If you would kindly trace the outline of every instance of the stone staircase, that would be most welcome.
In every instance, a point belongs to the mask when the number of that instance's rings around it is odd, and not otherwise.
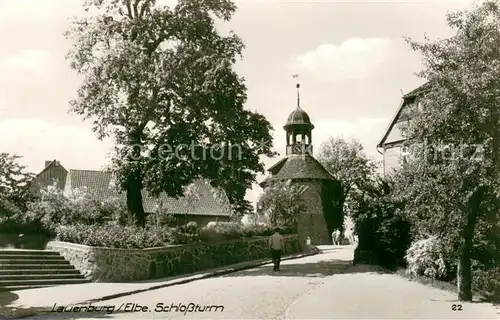
[[[91,281],[87,279],[56,251],[38,250],[6,249],[0,249],[0,291],[9,291],[60,285],[86,283]]]

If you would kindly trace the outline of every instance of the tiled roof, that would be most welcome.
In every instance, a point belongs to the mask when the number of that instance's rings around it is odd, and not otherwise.
[[[270,170],[271,175],[259,184],[263,187],[270,182],[275,181],[280,181],[294,179],[312,179],[331,180],[335,180],[333,176],[313,157],[307,154],[305,155],[291,155],[286,158],[279,161],[277,165],[273,166]]]
[[[142,191],[144,211],[150,213],[155,211],[156,206],[162,203],[168,212],[174,214],[183,214],[213,216],[229,216],[230,212],[222,207],[218,202],[213,195],[211,186],[201,179],[193,183],[199,197],[191,207],[184,198],[177,199],[169,197],[164,193],[158,197],[154,197],[144,190]],[[87,170],[77,170],[71,169],[68,174],[66,184],[65,191],[80,189],[85,189],[94,196],[102,200],[114,197],[126,197],[125,192],[119,192],[113,187],[112,176],[111,172]]]

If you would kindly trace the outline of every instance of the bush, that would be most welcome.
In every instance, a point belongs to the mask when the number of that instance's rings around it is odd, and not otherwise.
[[[355,250],[354,259],[355,263],[377,264],[386,268],[394,269],[398,266],[405,266],[405,258],[406,252],[411,243],[411,224],[404,216],[402,211],[403,205],[391,196],[391,189],[392,185],[386,181],[380,181],[367,188],[366,193],[362,193],[361,197],[356,200],[356,210],[353,214],[356,234],[358,235],[358,245]]]
[[[57,226],[56,231],[57,235],[56,240],[92,246],[128,249],[134,249],[156,247],[164,246],[170,244],[170,237],[172,233],[165,229],[160,227],[143,228],[132,226],[124,226],[114,223],[108,223],[104,225],[92,225],[78,224],[66,226]]]
[[[67,226],[76,225],[103,225],[109,222],[114,221],[121,225],[126,225],[131,224],[124,201],[118,199],[112,198],[102,201],[96,200],[85,193],[80,192],[76,192],[68,197],[64,196],[61,191],[54,188],[50,188],[46,191],[42,192],[41,198],[27,205],[28,209],[25,213],[18,215],[17,223],[32,225],[36,225],[50,233],[55,233],[56,228],[61,225]]]
[[[178,225],[178,221],[174,215],[170,213],[168,209],[162,205],[158,205],[155,209],[154,213],[147,216],[146,219],[146,224],[149,225],[155,225],[169,227],[175,227]]]
[[[169,228],[170,227],[165,227],[169,234],[170,244],[186,244],[195,243],[200,241],[199,229],[197,223],[192,220],[185,225],[177,227]]]
[[[441,241],[436,237],[432,236],[432,237],[414,242],[407,251],[405,258],[408,264],[407,271],[409,274],[429,277],[435,279],[444,279],[448,277],[449,273],[449,266],[446,262],[445,255],[445,251]]]
[[[9,218],[0,218],[0,234],[30,234],[43,235],[49,237],[54,236],[55,232],[48,230],[39,223],[33,222],[27,222],[20,216],[17,216]]]
[[[255,225],[243,226],[242,224],[233,222],[225,222],[213,223],[203,228],[199,229],[196,222],[190,222],[186,225],[175,227],[152,225],[142,228],[134,226],[125,226],[121,225],[116,222],[109,222],[102,225],[97,225],[77,224],[64,226],[60,224],[55,230],[57,240],[92,246],[119,248],[125,249],[155,247],[176,244],[189,244],[199,242],[213,242],[271,235],[275,231],[271,227],[259,225]],[[282,234],[290,234],[295,232],[290,228],[282,228]]]
[[[481,294],[490,301],[497,303],[500,303],[500,265],[495,267],[487,270],[483,269],[475,270],[473,273],[473,288]]]
[[[407,251],[406,260],[408,264],[407,273],[450,282],[456,285],[456,278],[457,264],[453,248],[448,245],[442,240],[435,237],[429,237],[429,238],[415,242],[411,246]],[[500,302],[500,268],[496,262],[496,257],[489,256],[484,254],[486,245],[493,246],[491,242],[484,243],[478,240],[474,245],[474,255],[482,258],[481,260],[475,259],[472,260],[472,282],[473,290],[479,293],[492,302]],[[483,256],[478,254],[483,252]],[[477,238],[481,238],[480,234]]]
[[[56,228],[56,240],[92,246],[131,249],[157,247],[165,246],[175,244],[188,244],[200,241],[196,223],[192,223],[181,227],[150,226],[144,228],[133,226],[124,226],[114,222],[110,222],[103,225],[95,225],[77,224],[65,226],[61,225]]]
[[[200,230],[200,237],[201,241],[209,242],[212,241],[220,241],[253,237],[269,236],[274,233],[274,228],[266,225],[259,224],[247,225],[237,222],[219,222],[215,223],[211,223]],[[281,234],[291,234],[296,233],[294,229],[290,227],[281,227]]]
[[[200,230],[200,236],[201,240],[206,242],[227,240],[236,239],[240,239],[243,235],[243,227],[241,223],[235,222],[217,222],[219,223],[210,224]]]

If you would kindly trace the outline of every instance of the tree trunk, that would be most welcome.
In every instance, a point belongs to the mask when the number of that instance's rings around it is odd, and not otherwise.
[[[141,191],[142,189],[142,178],[140,173],[137,169],[129,174],[127,181],[127,207],[129,212],[135,219],[137,225],[144,228],[145,226],[145,213],[144,211]]]
[[[339,215],[338,220],[339,218],[338,224],[338,228],[341,233],[342,236],[344,236],[344,217],[345,213],[344,211],[344,207],[347,197],[347,192],[343,192],[341,196],[340,202]]]
[[[474,233],[478,219],[480,206],[485,187],[479,187],[470,198],[468,205],[468,209],[467,222],[463,230],[463,231],[459,253],[459,259],[457,271],[457,281],[458,299],[462,301],[472,301],[473,297],[472,288],[472,268],[471,253],[473,242]]]
[[[127,202],[127,207],[131,216],[135,218],[136,225],[144,228],[146,223],[142,199],[143,179],[140,160],[141,160],[141,147],[140,149],[141,143],[142,132],[147,122],[140,124],[130,132],[129,139],[129,143],[132,148],[129,160],[132,163],[128,173],[126,186]]]

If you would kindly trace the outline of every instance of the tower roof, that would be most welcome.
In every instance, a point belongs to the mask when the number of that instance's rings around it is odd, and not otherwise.
[[[307,179],[326,180],[337,181],[315,158],[308,154],[302,155],[293,155],[281,160],[268,170],[272,174],[259,184],[263,187],[272,181],[280,181],[298,179]]]
[[[300,96],[299,94],[300,84],[296,84],[297,92],[297,106],[295,110],[289,115],[286,123],[284,127],[285,130],[290,127],[306,127],[311,130],[314,129],[314,125],[311,122],[309,115],[301,108],[300,103]]]
[[[310,126],[312,130],[314,127],[311,122],[309,115],[299,106],[288,116],[288,117],[287,121],[285,125],[285,129],[290,126],[299,125],[301,125]]]

